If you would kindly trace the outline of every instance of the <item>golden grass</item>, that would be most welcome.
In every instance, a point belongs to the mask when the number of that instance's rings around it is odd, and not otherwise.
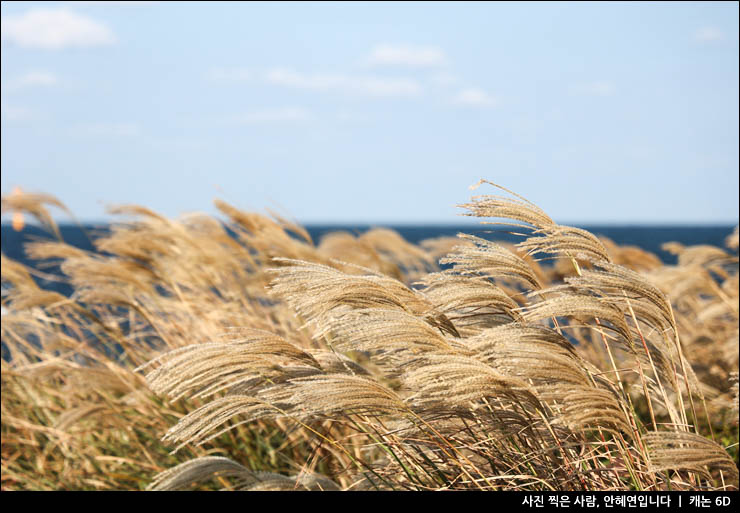
[[[65,208],[52,196],[23,194],[3,197],[3,213],[25,212],[37,217],[58,240],[29,243],[27,253],[38,259],[57,259],[74,292],[71,298],[37,287],[33,270],[3,257],[2,339],[13,360],[2,362],[2,489],[206,489],[587,490],[738,489],[738,260],[734,251],[704,246],[667,245],[678,257],[678,265],[668,267],[643,249],[619,246],[586,231],[558,224],[536,205],[490,182],[480,181],[507,195],[479,195],[463,206],[469,215],[516,227],[521,243],[499,244],[466,234],[411,244],[392,231],[378,228],[356,237],[347,233],[330,234],[316,244],[303,228],[281,218],[243,212],[221,201],[215,203],[227,221],[196,214],[172,221],[138,205],[114,209],[131,219],[94,240],[98,254],[67,246],[44,205]],[[729,250],[737,249],[737,230],[726,239]]]

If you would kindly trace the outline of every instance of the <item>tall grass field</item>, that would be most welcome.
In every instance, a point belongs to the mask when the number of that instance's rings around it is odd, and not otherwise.
[[[22,216],[35,218],[47,235],[26,242],[25,252],[41,264],[31,267],[2,255],[2,490],[182,489],[275,490],[452,490],[598,491],[738,490],[738,228],[728,234],[724,247],[667,243],[662,248],[678,258],[672,266],[641,248],[619,245],[579,228],[562,225],[524,197],[483,179],[462,211],[490,228],[515,233],[518,242],[495,242],[466,233],[411,243],[390,229],[371,229],[363,233],[333,232],[315,241],[303,227],[281,217],[245,212],[218,200],[219,218],[199,213],[172,220],[142,206],[116,206],[117,221],[106,234],[88,233],[96,251],[86,251],[65,242],[51,212],[68,209],[54,196],[19,192],[2,197],[2,212],[21,225]],[[62,281],[73,290],[70,296],[38,285],[45,280]]]

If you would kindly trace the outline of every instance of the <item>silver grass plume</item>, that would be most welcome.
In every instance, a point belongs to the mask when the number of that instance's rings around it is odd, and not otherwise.
[[[512,278],[518,280],[535,289],[541,289],[542,285],[530,266],[520,257],[501,245],[468,234],[459,234],[458,237],[473,244],[456,247],[453,253],[440,260],[440,264],[452,264],[454,270],[461,274],[471,274],[494,278]]]
[[[182,490],[217,477],[230,478],[233,488],[239,490],[340,490],[339,486],[328,478],[312,474],[302,473],[295,476],[286,476],[269,472],[255,472],[225,457],[209,456],[199,458],[183,463],[158,474],[147,489],[157,491],[169,491]]]
[[[320,365],[313,357],[277,335],[259,330],[242,330],[243,339],[222,343],[201,343],[170,351],[142,366],[138,370],[148,370],[146,377],[150,388],[156,393],[170,396],[175,400],[185,397],[206,397],[254,379],[276,377],[282,367],[292,364],[320,370]]]
[[[738,467],[724,448],[713,441],[695,433],[671,431],[672,432],[649,432],[642,437],[648,448],[650,456],[651,469],[654,473],[669,470],[681,470],[695,472],[710,480],[714,479],[711,470],[723,472],[727,483],[738,488]]]
[[[271,291],[287,301],[299,315],[310,323],[319,323],[335,309],[393,308],[424,319],[429,324],[456,336],[458,332],[446,317],[435,310],[433,305],[425,298],[399,281],[379,274],[367,269],[367,274],[363,276],[350,275],[331,267],[319,264],[281,258],[275,258],[275,262],[283,264],[283,267],[269,270],[277,276],[271,284]]]

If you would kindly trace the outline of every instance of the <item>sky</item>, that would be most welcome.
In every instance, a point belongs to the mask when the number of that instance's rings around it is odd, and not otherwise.
[[[249,211],[275,210],[302,223],[451,224],[465,221],[458,206],[475,194],[497,193],[491,186],[469,190],[481,177],[507,187],[539,205],[557,222],[588,224],[735,224],[738,220],[738,2],[626,3],[353,3],[2,2],[1,155],[2,195],[16,188],[56,195],[81,221],[107,220],[107,206],[139,203],[171,217],[194,211],[213,213],[215,197]]]

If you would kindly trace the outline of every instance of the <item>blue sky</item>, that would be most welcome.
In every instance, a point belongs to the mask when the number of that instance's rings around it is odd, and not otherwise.
[[[556,221],[584,223],[736,223],[738,219],[738,3],[315,3],[2,2],[2,194],[16,187],[57,195],[82,220],[104,219],[106,205],[137,202],[170,216],[192,211],[214,212],[211,199],[218,197],[249,210],[276,209],[302,222],[453,223],[463,221],[455,205],[470,198],[469,186],[484,177],[516,191],[544,208]]]

